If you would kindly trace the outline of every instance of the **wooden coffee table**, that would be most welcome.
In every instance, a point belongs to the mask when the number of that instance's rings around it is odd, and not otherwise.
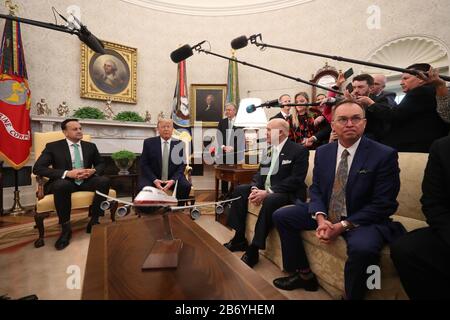
[[[285,297],[237,257],[191,220],[188,215],[181,213],[169,215],[174,237],[183,240],[183,247],[180,254],[178,268],[142,271],[141,267],[156,240],[163,237],[163,222],[161,216],[148,216],[131,220],[118,222],[107,225],[99,225],[94,227],[90,242],[85,273],[82,295],[82,299],[169,299],[173,300],[220,299],[258,300],[271,299],[285,299]]]

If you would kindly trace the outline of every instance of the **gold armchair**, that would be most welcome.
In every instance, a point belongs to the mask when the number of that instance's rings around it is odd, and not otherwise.
[[[39,237],[34,244],[36,248],[44,246],[44,219],[50,216],[50,213],[55,211],[54,199],[53,194],[44,195],[44,185],[46,181],[46,178],[40,176],[36,176],[37,185],[35,213],[34,217],[37,228],[39,232]],[[64,134],[60,131],[54,131],[56,132],[34,133],[33,139],[35,159],[38,159],[45,147],[47,143],[63,139],[65,138]],[[71,197],[72,205],[72,209],[90,208],[95,194],[95,192],[79,191],[72,193]],[[109,196],[116,197],[116,191],[110,188],[109,192]],[[91,141],[91,136],[89,135],[84,135],[83,141]],[[113,217],[114,213],[112,212],[111,216]]]

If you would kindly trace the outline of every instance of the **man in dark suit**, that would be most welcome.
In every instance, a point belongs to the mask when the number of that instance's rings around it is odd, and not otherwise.
[[[291,116],[290,113],[290,106],[286,106],[281,108],[280,112],[271,118],[270,119],[270,120],[274,119],[278,119],[289,120],[287,119]],[[288,94],[284,94],[279,97],[279,104],[282,105],[290,104],[291,103],[291,99],[289,95]]]
[[[391,245],[391,256],[399,274],[404,288],[410,299],[449,299],[450,269],[450,203],[448,199],[450,192],[450,149],[450,137],[445,137],[434,142],[431,147],[422,185],[423,195],[421,199],[423,213],[425,214],[429,227],[418,229],[407,234]]]
[[[179,199],[187,199],[190,193],[191,185],[184,175],[184,171],[186,166],[184,151],[184,145],[182,141],[172,138],[173,130],[173,120],[161,118],[158,122],[157,127],[160,136],[145,139],[144,141],[140,164],[139,190],[146,186],[153,186],[165,192],[169,190],[173,190],[177,181],[178,181],[176,197]]]
[[[225,103],[225,118],[220,120],[218,126],[217,131],[216,142],[218,146],[218,158],[217,162],[223,164],[237,164],[239,159],[240,160],[243,156],[244,145],[243,132],[238,131],[234,124],[236,118],[237,108],[235,104],[231,102]],[[221,186],[222,194],[225,195],[228,193],[228,181],[222,181]]]
[[[308,167],[309,153],[306,148],[293,142],[288,139],[289,125],[287,121],[280,119],[272,119],[267,125],[267,140],[271,147],[271,155],[266,163],[261,163],[259,171],[255,175],[251,184],[238,186],[233,193],[233,198],[241,196],[239,200],[233,202],[227,224],[236,231],[235,236],[224,246],[233,251],[246,251],[241,259],[252,268],[259,260],[259,249],[265,249],[266,238],[273,225],[272,220],[272,215],[275,210],[285,205],[291,204],[297,199],[306,200],[306,186],[304,182]],[[246,219],[248,212],[248,201],[256,205],[262,205],[255,228],[254,237],[247,249],[247,241],[245,237]]]
[[[383,121],[390,123],[390,129],[381,142],[396,149],[400,152],[422,152],[427,153],[432,143],[436,140],[447,135],[449,127],[440,117],[437,112],[436,97],[436,90],[434,86],[426,84],[424,80],[417,76],[405,72],[402,76],[401,85],[406,95],[396,108],[388,108],[378,104],[368,107],[367,112]],[[409,66],[407,69],[423,72],[427,72],[432,67],[428,64],[419,63]]]
[[[332,127],[338,137],[338,141],[319,147],[316,151],[312,185],[309,190],[310,200],[309,204],[299,202],[294,206],[277,210],[273,216],[274,223],[279,231],[282,248],[284,270],[291,273],[291,276],[275,279],[274,286],[286,290],[301,288],[311,291],[318,290],[318,283],[310,268],[300,235],[301,230],[316,230],[316,235],[323,244],[330,244],[339,236],[343,236],[347,244],[348,257],[345,267],[345,290],[347,299],[363,299],[366,291],[367,267],[378,264],[381,248],[405,232],[401,224],[392,222],[389,217],[394,214],[398,206],[396,199],[400,186],[398,156],[395,150],[362,136],[366,123],[363,105],[351,100],[344,100],[333,109]]]
[[[376,102],[387,103],[391,108],[393,107],[397,107],[397,104],[395,100],[396,96],[396,93],[394,92],[385,91],[386,84],[387,80],[385,75],[381,74],[376,74],[372,76],[374,80],[374,83],[371,89],[371,96],[374,100]]]
[[[37,175],[49,178],[49,180],[44,186],[44,194],[53,194],[56,211],[58,215],[62,230],[61,234],[55,244],[56,250],[61,250],[68,246],[70,241],[72,232],[70,223],[71,201],[71,193],[78,191],[93,191],[97,190],[107,195],[111,184],[109,178],[101,176],[105,167],[103,159],[101,157],[95,144],[88,142],[82,141],[83,135],[81,126],[77,119],[66,119],[60,124],[66,139],[53,142],[47,144],[41,155],[37,160],[33,169],[33,173]],[[106,199],[96,194],[94,197],[91,209],[91,217],[86,230],[90,234],[92,225],[99,223],[99,216],[103,214],[100,207],[100,203]]]

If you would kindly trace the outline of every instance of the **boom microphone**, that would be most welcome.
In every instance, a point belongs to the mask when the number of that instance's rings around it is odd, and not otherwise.
[[[203,41],[193,46],[192,47],[187,44],[173,51],[170,55],[171,60],[175,63],[178,63],[188,58],[193,55],[193,50],[200,47],[202,44],[206,42],[206,40]]]
[[[265,102],[260,105],[256,106],[253,104],[249,105],[246,109],[247,113],[252,113],[256,111],[256,108],[269,107],[267,108],[274,107],[282,107],[282,105],[280,105],[278,99],[273,99],[275,100],[270,100]]]
[[[249,39],[252,43],[256,41],[257,37],[261,39],[261,34],[256,34],[247,38],[245,35],[239,37],[232,40],[231,43],[231,47],[236,50],[246,47],[248,45],[248,41]]]
[[[82,24],[80,20],[74,15],[72,13],[72,16],[76,22],[80,27],[78,30],[77,36],[78,36],[80,40],[96,53],[105,54],[104,46],[102,42],[89,31],[86,26]]]

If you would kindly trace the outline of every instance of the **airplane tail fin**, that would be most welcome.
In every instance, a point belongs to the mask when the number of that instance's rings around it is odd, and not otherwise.
[[[176,180],[174,190],[172,196],[175,198],[177,198],[177,190],[178,180]]]

